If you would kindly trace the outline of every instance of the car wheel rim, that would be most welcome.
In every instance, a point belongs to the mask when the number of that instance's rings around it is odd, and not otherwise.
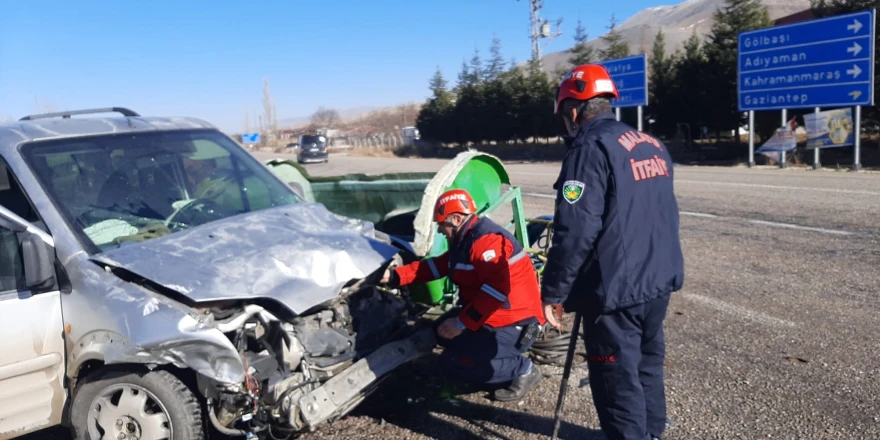
[[[113,440],[154,440],[173,439],[173,434],[169,413],[163,403],[152,393],[137,385],[131,384],[118,384],[104,389],[92,402],[88,415],[88,431],[92,439]]]

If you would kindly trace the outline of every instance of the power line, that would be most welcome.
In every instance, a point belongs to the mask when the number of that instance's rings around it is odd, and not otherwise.
[[[529,0],[530,14],[530,26],[529,37],[531,41],[531,48],[532,60],[536,61],[540,68],[541,62],[541,51],[554,39],[562,35],[561,29],[562,17],[555,22],[556,30],[555,34],[551,30],[551,26],[548,20],[540,18],[539,13],[543,6],[543,0]],[[545,39],[546,41],[542,47],[540,39]]]

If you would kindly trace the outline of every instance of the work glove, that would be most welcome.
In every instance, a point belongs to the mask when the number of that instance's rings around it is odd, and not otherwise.
[[[392,270],[389,267],[385,272],[380,282],[380,283],[392,288],[400,288],[400,279],[396,271]]]

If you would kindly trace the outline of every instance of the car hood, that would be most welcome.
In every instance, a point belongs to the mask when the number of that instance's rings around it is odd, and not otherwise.
[[[397,248],[375,239],[372,223],[343,217],[329,211],[322,204],[300,203],[294,205],[272,208],[227,218],[165,236],[107,251],[92,257],[94,261],[130,272],[177,292],[195,303],[248,299],[272,299],[295,315],[337,296],[344,285],[353,280],[367,277],[385,264],[398,252]]]

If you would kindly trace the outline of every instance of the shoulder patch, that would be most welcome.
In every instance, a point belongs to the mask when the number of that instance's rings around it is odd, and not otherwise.
[[[491,249],[486,251],[482,254],[482,258],[484,262],[488,262],[492,260],[496,257],[496,252]]]
[[[562,191],[563,197],[568,203],[572,204],[581,198],[585,185],[584,183],[579,181],[573,180],[569,180],[564,182]]]

